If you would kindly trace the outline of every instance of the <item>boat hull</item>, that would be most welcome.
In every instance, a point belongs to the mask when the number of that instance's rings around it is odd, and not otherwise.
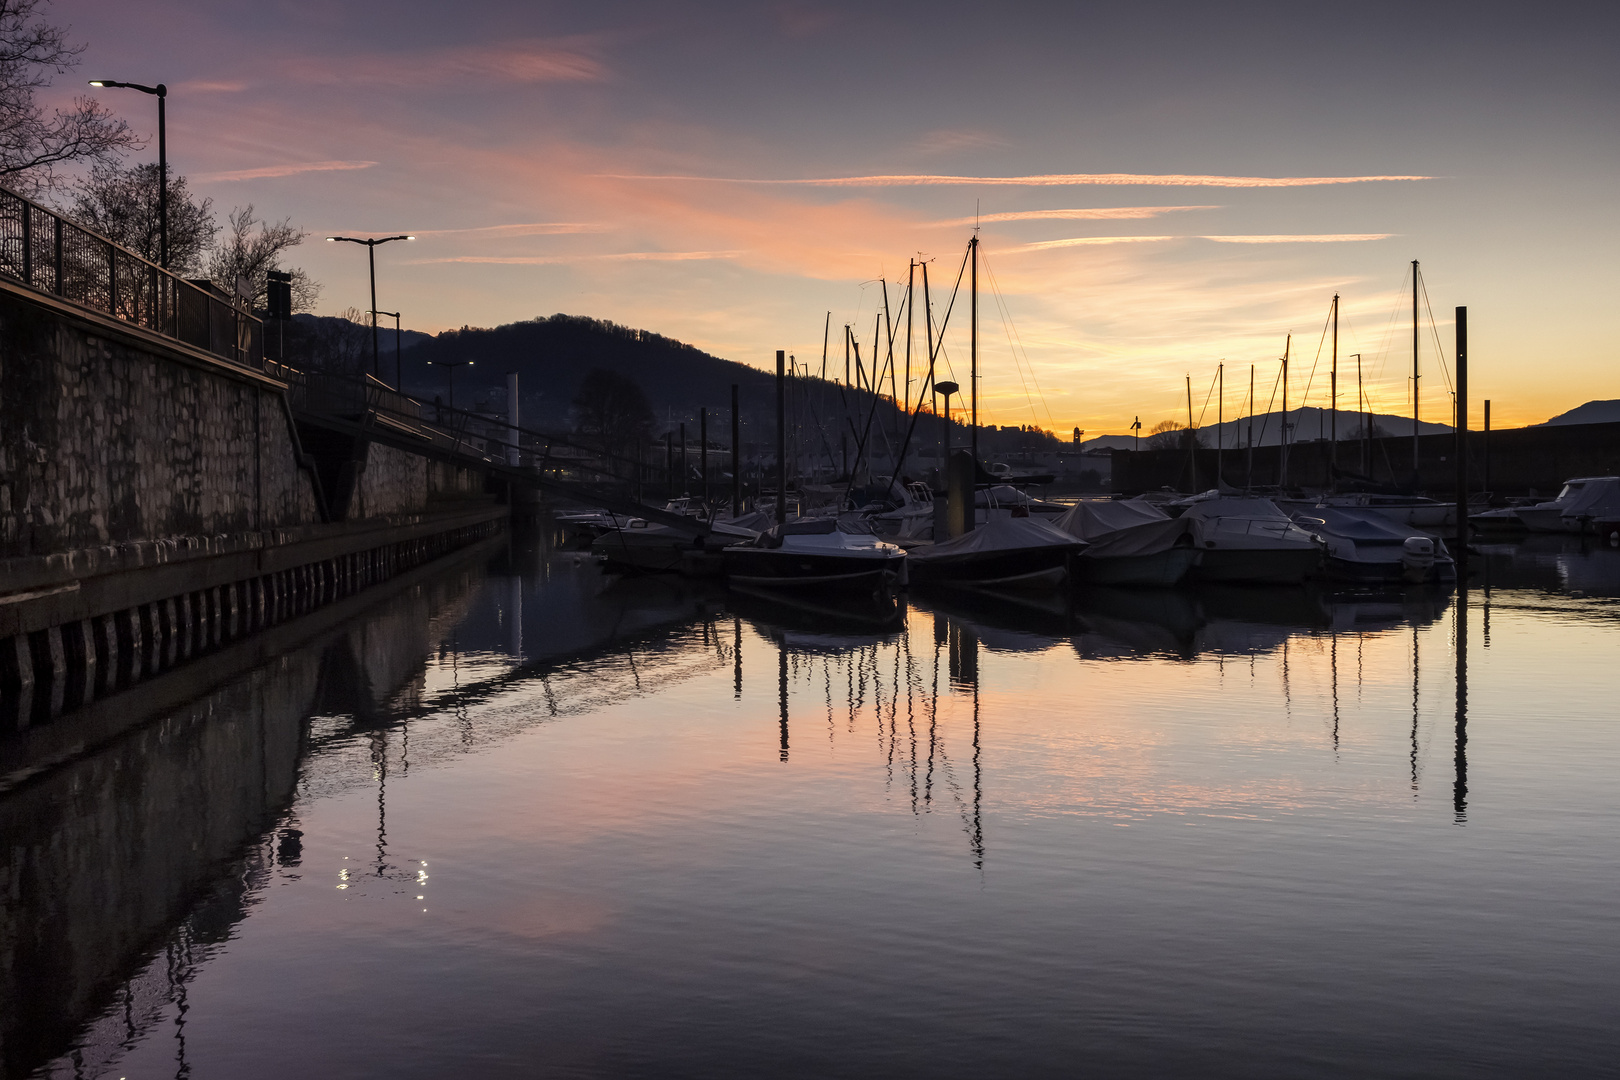
[[[1320,569],[1323,557],[1319,550],[1311,549],[1217,548],[1201,551],[1202,557],[1191,573],[1193,580],[1204,582],[1289,585],[1302,583]]]
[[[1171,587],[1181,582],[1198,562],[1200,553],[1191,547],[1178,547],[1146,555],[1092,558],[1083,554],[1072,562],[1071,571],[1076,582],[1095,585]]]
[[[1034,588],[1059,584],[1068,576],[1071,548],[1055,546],[1005,551],[973,552],[958,557],[916,558],[910,568],[912,579],[920,583],[963,584]]]
[[[754,588],[823,590],[845,592],[870,592],[902,579],[906,558],[903,554],[887,557],[868,557],[798,552],[740,546],[723,551],[723,564],[727,578],[732,583]]]

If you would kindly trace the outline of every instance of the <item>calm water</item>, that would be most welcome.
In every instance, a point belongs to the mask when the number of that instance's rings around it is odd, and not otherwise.
[[[1620,1048],[1620,709],[1620,553],[1563,542],[1490,548],[1467,591],[1343,597],[1294,590],[1097,595],[1033,606],[943,593],[857,614],[802,610],[663,580],[607,582],[582,556],[505,538],[216,693],[0,798],[0,932],[7,946],[4,1053],[10,1075],[164,1077],[1239,1075],[1243,1077],[1612,1075]]]

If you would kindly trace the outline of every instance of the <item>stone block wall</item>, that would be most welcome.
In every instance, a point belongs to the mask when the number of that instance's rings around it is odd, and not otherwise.
[[[280,388],[223,364],[186,363],[124,338],[7,289],[0,291],[0,558],[42,555],[91,547],[292,527],[320,522],[314,475],[303,465]]]

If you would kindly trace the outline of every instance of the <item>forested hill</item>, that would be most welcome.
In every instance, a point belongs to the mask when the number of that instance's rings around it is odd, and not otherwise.
[[[631,379],[644,390],[661,424],[668,415],[679,421],[693,416],[704,405],[713,413],[728,416],[732,383],[740,385],[745,414],[774,410],[773,375],[759,369],[713,356],[694,347],[659,335],[587,317],[560,314],[488,329],[472,328],[445,332],[408,348],[404,354],[404,378],[409,392],[428,398],[446,395],[446,369],[429,365],[428,361],[473,361],[473,365],[454,368],[456,405],[467,408],[482,399],[503,399],[507,372],[517,370],[525,424],[554,429],[565,425],[582,378],[599,367]]]

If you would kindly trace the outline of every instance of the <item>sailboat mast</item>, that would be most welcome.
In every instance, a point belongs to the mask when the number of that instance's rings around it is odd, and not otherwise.
[[[1249,491],[1252,487],[1254,452],[1254,418],[1255,400],[1254,395],[1256,366],[1251,363],[1251,373],[1248,398],[1248,437],[1247,472],[1245,490]]]
[[[976,231],[970,241],[972,260],[971,284],[970,387],[970,450],[975,463],[979,461],[978,444],[977,392],[978,388],[977,360],[978,354],[978,300],[977,283],[979,238]]]
[[[828,310],[824,325],[824,342],[820,376],[823,382],[825,381],[825,374],[828,352],[828,347],[830,335],[830,318],[831,312]]]
[[[908,284],[906,294],[906,314],[907,318],[905,352],[906,374],[906,389],[904,401],[909,412],[910,390],[912,383],[912,348],[914,325],[914,288],[916,261],[911,259],[908,268]]]
[[[925,388],[930,389],[930,402],[935,397],[934,378],[935,354],[932,329],[932,314],[931,299],[926,261],[921,266],[924,297],[925,327],[925,341],[928,358],[928,368]],[[945,474],[943,458],[937,469],[939,486],[943,487]]]
[[[1332,482],[1332,471],[1337,465],[1337,379],[1338,331],[1339,311],[1339,296],[1336,292],[1333,298],[1332,364],[1330,376],[1330,414],[1331,418],[1330,467],[1329,481]]]
[[[1286,486],[1289,440],[1289,427],[1287,398],[1288,388],[1288,363],[1291,350],[1291,333],[1285,341],[1285,354],[1282,360],[1282,412],[1279,481],[1278,485],[1280,489]]]
[[[1224,361],[1218,364],[1218,404],[1216,474],[1216,490],[1219,491],[1223,483],[1222,462],[1222,455],[1224,440],[1224,432],[1223,428],[1224,418]]]
[[[1413,363],[1412,386],[1413,421],[1413,485],[1415,490],[1418,481],[1419,459],[1419,320],[1418,312],[1419,268],[1419,260],[1412,260],[1412,359]]]

